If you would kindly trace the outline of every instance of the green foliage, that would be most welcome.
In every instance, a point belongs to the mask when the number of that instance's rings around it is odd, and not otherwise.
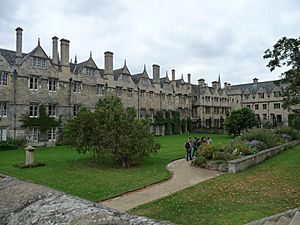
[[[286,71],[281,74],[282,78],[279,83],[284,84],[288,87],[282,88],[282,93],[284,98],[283,101],[283,108],[290,108],[290,106],[296,105],[300,103],[300,94],[299,96],[300,87],[300,38],[291,38],[283,37],[276,42],[272,50],[268,49],[265,51],[264,58],[269,60],[267,67],[269,67],[271,72],[275,70],[276,68],[280,68],[285,67]]]
[[[275,138],[272,133],[271,130],[266,130],[260,129],[258,130],[252,130],[245,133],[240,137],[241,139],[242,140],[250,142],[253,140],[256,140],[262,142],[266,145],[266,149],[267,148],[273,147],[279,144],[274,141],[275,139]]]
[[[292,128],[286,127],[284,128],[279,128],[275,129],[275,133],[278,134],[283,135],[283,137],[286,135],[290,136],[292,140],[298,140],[299,138],[299,131],[296,130]]]
[[[172,128],[173,130],[172,129],[173,134],[180,134],[181,132],[181,124],[180,113],[176,111],[172,111],[172,118],[173,116],[172,124]]]
[[[181,122],[181,129],[182,133],[186,133],[187,129],[186,131],[187,125],[187,123],[185,119],[182,119]]]
[[[25,162],[22,162],[13,164],[14,167],[21,168],[21,169],[32,168],[36,167],[45,166],[45,163],[44,163],[40,161],[34,161],[34,163],[30,165],[26,165]]]
[[[297,130],[300,131],[300,117],[298,116],[299,117],[295,117],[291,122],[291,126],[292,128]]]
[[[258,122],[253,111],[250,109],[246,107],[244,108],[236,110],[233,110],[230,115],[225,120],[224,124],[225,128],[229,135],[230,134],[234,134],[235,136],[240,135],[241,131],[247,129],[249,129],[258,125]]]
[[[233,141],[226,147],[227,151],[231,153],[234,157],[238,158],[242,156],[251,155],[253,153],[251,147],[244,141],[240,139],[237,139]]]
[[[25,147],[24,146],[26,142],[26,140],[22,139],[17,140],[9,139],[6,141],[1,141],[0,144],[0,151],[13,150],[21,147]]]
[[[187,131],[190,132],[191,132],[192,128],[192,120],[189,116],[186,121],[187,123]]]
[[[168,110],[169,111],[164,110],[162,111],[157,111],[154,117],[154,123],[157,125],[164,125],[165,127],[165,133],[166,135],[173,134],[181,134],[179,133],[184,132],[186,131],[182,131],[182,121],[180,118],[180,113],[176,111]]]
[[[196,157],[192,162],[192,165],[196,166],[200,166],[200,167],[205,165],[207,161],[205,157],[201,156]]]
[[[210,144],[203,144],[199,146],[197,151],[198,153],[198,155],[202,156],[207,159],[212,159],[213,153],[213,152],[217,151],[217,149],[214,145]]]
[[[28,113],[24,114],[21,115],[21,119],[20,120],[23,124],[22,123],[22,127],[30,128],[35,127],[39,127],[40,131],[43,132],[47,131],[49,129],[57,127],[61,124],[61,121],[59,120],[55,120],[55,118],[51,117],[47,114],[46,107],[43,105],[42,104],[39,108],[39,117],[30,117]]]
[[[122,104],[120,98],[112,96],[110,97],[101,98],[97,104],[95,112],[85,109],[80,111],[77,117],[71,118],[65,126],[64,135],[67,140],[74,146],[79,153],[89,151],[94,151],[94,157],[100,160],[104,154],[113,154],[123,167],[128,167],[132,165],[137,161],[146,157],[159,150],[160,146],[154,139],[154,136],[149,133],[149,122],[146,120],[136,120],[136,113],[134,108],[125,109]]]

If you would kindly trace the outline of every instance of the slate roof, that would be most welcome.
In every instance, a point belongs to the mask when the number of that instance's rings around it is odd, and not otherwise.
[[[258,82],[257,84],[253,83],[244,84],[236,85],[231,85],[231,90],[236,90],[240,89],[243,94],[247,89],[249,90],[251,94],[256,94],[260,88],[263,88],[266,92],[267,93],[271,93],[275,86],[276,86],[275,81],[267,81],[263,82]]]
[[[6,59],[10,65],[13,65],[15,62],[16,52],[14,51],[9,50],[5,49],[0,49],[0,51],[4,57],[5,59],[6,57]],[[23,58],[27,55],[26,53],[22,53],[22,58]]]
[[[143,73],[141,73],[137,74],[131,75],[134,82],[137,83],[139,82],[143,75]]]

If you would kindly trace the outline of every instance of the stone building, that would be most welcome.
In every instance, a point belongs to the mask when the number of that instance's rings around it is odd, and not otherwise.
[[[187,74],[187,82],[184,81],[183,76],[179,79],[175,79],[175,70],[171,70],[171,80],[167,74],[162,78],[159,65],[153,64],[152,69],[152,78],[150,78],[145,65],[138,74],[131,74],[125,60],[123,68],[115,69],[113,65],[113,52],[104,52],[104,69],[99,68],[91,55],[85,62],[77,62],[76,56],[74,62],[70,62],[70,40],[60,39],[60,51],[59,47],[59,40],[55,35],[52,39],[52,58],[47,55],[38,41],[37,46],[29,53],[22,52],[22,28],[18,27],[16,31],[16,51],[0,49],[0,141],[9,138],[15,139],[26,136],[31,137],[33,141],[44,141],[55,142],[57,138],[57,129],[50,129],[46,136],[42,137],[37,126],[29,131],[21,127],[20,118],[22,114],[28,113],[30,117],[39,117],[39,108],[42,104],[46,106],[48,114],[52,117],[60,118],[64,121],[77,114],[80,107],[85,106],[94,109],[96,103],[101,96],[119,96],[126,107],[136,107],[138,119],[148,117],[153,120],[155,113],[162,110],[171,110],[180,112],[181,119],[191,117],[198,127],[222,128],[224,120],[231,110],[243,107],[248,107],[252,109],[263,124],[270,123],[275,126],[287,124],[288,112],[282,109],[282,98],[280,94],[281,89],[272,82],[259,82],[255,78],[251,84],[231,85],[227,82],[222,89],[220,78],[212,83],[211,88],[206,84],[204,79],[199,79],[197,84],[191,84],[191,75]],[[157,126],[153,124],[151,128],[155,134],[164,134],[164,125]]]
[[[64,121],[77,114],[81,106],[89,107],[93,110],[100,96],[112,95],[119,96],[126,107],[136,107],[139,118],[153,117],[158,110],[178,110],[183,118],[190,117],[191,97],[191,78],[189,74],[187,83],[182,79],[175,80],[175,70],[172,70],[172,80],[166,76],[161,78],[160,65],[153,64],[152,78],[150,78],[145,66],[140,74],[131,74],[125,62],[123,68],[115,69],[113,65],[113,52],[104,52],[104,69],[99,69],[92,57],[92,53],[86,61],[78,63],[76,58],[72,64],[69,56],[70,40],[60,39],[60,51],[57,37],[52,37],[52,59],[47,55],[41,46],[39,40],[36,47],[30,52],[26,54],[22,52],[22,28],[18,27],[16,31],[16,51],[0,49],[0,107],[1,111],[0,132],[1,140],[5,140],[9,137],[15,139],[26,136],[31,137],[33,141],[44,141],[55,142],[57,138],[57,129],[49,130],[47,137],[41,137],[38,127],[28,131],[21,127],[20,116],[26,112],[31,117],[38,117],[41,104],[46,105],[48,114],[52,117],[60,118]],[[164,133],[164,126],[153,126],[152,131],[159,134]]]

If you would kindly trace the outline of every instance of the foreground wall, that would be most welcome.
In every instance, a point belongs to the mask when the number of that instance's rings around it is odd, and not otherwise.
[[[106,224],[115,225],[149,225],[170,225],[175,224],[170,222],[161,222],[152,220],[144,217],[140,217],[132,215],[109,208],[103,206],[99,204],[68,195],[43,186],[17,180],[13,178],[1,175],[0,176],[0,225],[29,225],[33,224],[40,225],[50,225],[54,224],[67,225],[102,225]]]

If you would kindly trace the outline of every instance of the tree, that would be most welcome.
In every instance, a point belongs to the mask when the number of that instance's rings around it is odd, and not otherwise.
[[[150,134],[149,123],[147,120],[136,120],[136,112],[134,108],[125,109],[122,104],[119,98],[113,96],[111,97],[106,97],[98,101],[95,112],[92,112],[87,109],[81,110],[77,116],[70,119],[65,126],[64,135],[71,145],[75,146],[75,148],[79,153],[89,151],[94,151],[94,157],[99,160],[102,155],[106,153],[113,154],[123,167],[128,167],[134,164],[138,160],[142,159],[156,152],[160,149],[160,145],[155,141],[154,136]]]
[[[246,107],[241,109],[235,110],[233,110],[230,115],[226,118],[224,124],[226,131],[230,134],[234,134],[235,136],[240,135],[241,131],[245,129],[249,129],[258,125],[258,122],[253,111],[250,109]]]
[[[283,106],[285,109],[300,103],[300,50],[299,52],[300,44],[300,38],[291,38],[283,37],[275,43],[272,50],[268,49],[265,52],[263,58],[270,60],[266,67],[269,67],[271,72],[275,70],[276,68],[285,67],[286,71],[281,74],[281,79],[279,83],[286,84],[286,88],[282,90],[284,99],[283,102]]]

